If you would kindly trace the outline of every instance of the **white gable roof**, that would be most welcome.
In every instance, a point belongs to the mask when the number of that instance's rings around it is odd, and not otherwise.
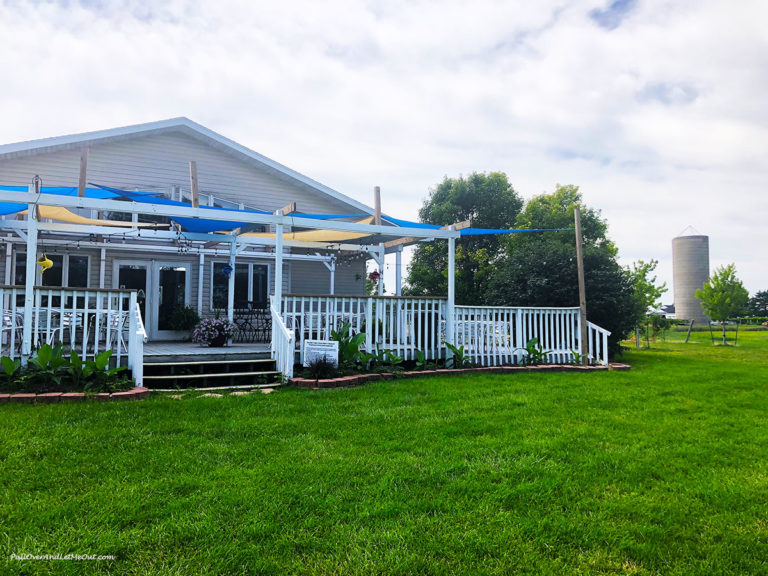
[[[233,141],[185,117],[179,117],[159,121],[84,133],[47,138],[15,143],[0,145],[0,159],[17,157],[79,147],[90,144],[102,143],[164,132],[183,132],[215,148],[223,150],[278,176],[298,183],[312,190],[347,204],[365,213],[374,214],[372,208]]]

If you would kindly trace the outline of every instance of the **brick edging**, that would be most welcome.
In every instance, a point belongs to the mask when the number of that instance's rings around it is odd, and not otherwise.
[[[580,372],[615,371],[627,371],[631,369],[628,364],[613,363],[606,366],[602,365],[586,366],[559,365],[519,366],[502,366],[461,369],[444,369],[402,372],[401,378],[406,379],[434,376],[448,376],[479,373],[492,373],[497,374],[517,372]],[[295,377],[290,380],[291,385],[309,389],[346,387],[355,386],[371,382],[394,379],[395,375],[391,373],[368,373],[328,379],[315,380]]]
[[[0,404],[7,403],[46,404],[72,402],[82,402],[86,400],[109,401],[116,401],[139,400],[147,397],[150,392],[148,388],[140,387],[135,387],[129,390],[112,393],[102,393],[90,394],[70,392],[66,393],[57,392],[36,394],[29,393],[9,394],[0,394]]]

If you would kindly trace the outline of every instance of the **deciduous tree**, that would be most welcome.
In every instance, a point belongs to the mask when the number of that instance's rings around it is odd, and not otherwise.
[[[581,195],[576,186],[558,186],[555,192],[532,198],[518,217],[515,228],[572,228],[574,207],[580,206],[584,247],[584,262],[588,320],[611,331],[609,342],[611,353],[616,353],[620,347],[619,343],[634,327],[636,315],[632,282],[627,272],[616,261],[617,250],[607,236],[607,224],[598,211],[583,205]],[[516,234],[506,241],[507,249],[494,268],[495,272],[489,286],[488,299],[496,305],[527,306],[578,306],[579,301],[574,231],[569,231]]]
[[[702,289],[696,291],[696,298],[700,300],[705,313],[713,320],[722,323],[722,332],[723,344],[726,345],[726,321],[738,314],[742,313],[749,299],[749,295],[742,283],[736,276],[736,271],[734,263],[716,269],[714,274],[704,284]]]
[[[447,225],[470,219],[474,227],[491,228],[511,228],[524,202],[515,191],[503,172],[490,173],[472,173],[468,177],[446,178],[431,192],[419,212],[421,222],[439,225]],[[503,252],[502,239],[493,235],[462,237],[456,243],[456,303],[461,304],[469,303],[480,304],[487,302],[486,295],[487,283],[494,273],[494,262]],[[444,240],[421,244],[417,247],[408,270],[407,286],[403,292],[410,295],[444,296],[447,292],[447,247]]]

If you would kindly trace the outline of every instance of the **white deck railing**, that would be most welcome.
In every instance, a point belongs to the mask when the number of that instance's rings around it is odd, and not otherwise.
[[[594,361],[604,365],[608,365],[608,338],[611,332],[587,321],[588,329],[588,343],[589,357]]]
[[[319,339],[330,340],[332,331],[339,330],[344,323],[348,322],[353,333],[366,333],[365,351],[387,349],[406,359],[414,359],[416,351],[422,351],[428,359],[440,358],[443,351],[443,340],[446,299],[442,298],[374,297],[310,296],[287,295],[282,298],[281,318],[286,326],[295,331],[299,357],[303,361],[304,340]]]
[[[455,322],[456,346],[464,346],[465,352],[476,363],[488,366],[520,362],[525,354],[524,348],[531,339],[536,338],[542,350],[548,352],[545,357],[548,363],[568,363],[574,359],[574,352],[580,351],[580,323],[579,308],[490,307],[486,306],[456,306]],[[589,357],[591,361],[603,364],[608,364],[608,336],[610,332],[588,322]]]
[[[0,300],[3,312],[0,334],[0,355],[23,359],[26,335],[29,349],[34,349],[44,344],[55,345],[60,342],[67,351],[74,350],[84,359],[93,358],[108,349],[112,349],[115,365],[126,365],[131,369],[138,385],[142,382],[143,344],[146,334],[134,291],[123,290],[34,287],[33,294],[32,319],[29,324],[29,334],[25,335],[25,286],[0,286]]]
[[[464,346],[465,352],[476,363],[487,366],[520,363],[525,354],[524,348],[531,339],[537,338],[542,350],[547,351],[546,360],[552,363],[568,363],[573,357],[571,350],[578,350],[578,334],[579,308],[553,308],[466,306],[456,306],[456,346]]]
[[[293,331],[288,329],[276,307],[274,301],[274,296],[270,308],[272,319],[272,328],[271,355],[276,364],[276,368],[287,378],[293,377],[293,368],[295,360],[295,348],[294,346],[295,336]]]
[[[429,359],[443,358],[445,353],[444,343],[447,301],[442,298],[372,297],[317,296],[285,295],[282,300],[280,315],[283,325],[295,331],[297,356],[303,361],[303,342],[308,339],[331,339],[331,332],[349,321],[351,332],[366,334],[365,351],[390,350],[406,359],[413,359],[419,350]],[[553,363],[570,363],[574,358],[573,351],[580,351],[580,317],[578,308],[559,308],[456,306],[454,316],[455,347],[464,346],[465,354],[477,364],[487,366],[520,363],[525,354],[524,347],[533,338],[537,338],[542,349],[547,352],[546,361]],[[588,322],[588,349],[591,362],[608,364],[608,331]]]

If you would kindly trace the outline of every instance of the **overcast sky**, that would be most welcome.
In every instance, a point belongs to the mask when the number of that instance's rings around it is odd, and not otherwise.
[[[579,185],[587,204],[603,211],[623,261],[658,258],[660,276],[670,287],[663,301],[672,302],[671,239],[690,225],[710,237],[711,267],[733,261],[749,292],[768,289],[768,39],[768,3],[764,0],[638,0],[381,2],[349,0],[162,2],[101,1],[17,2],[0,0],[0,143],[89,131],[183,115],[369,205],[374,185],[381,185],[385,212],[412,220],[427,192],[443,178],[478,171],[504,171],[523,198],[554,190],[556,183]]]

